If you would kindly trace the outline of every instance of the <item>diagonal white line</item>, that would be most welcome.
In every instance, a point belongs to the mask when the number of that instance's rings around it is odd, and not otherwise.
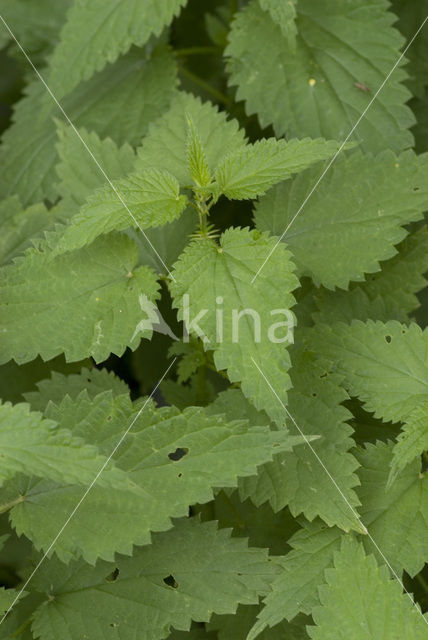
[[[169,365],[155,387],[133,419],[96,475],[68,517],[36,566],[1,619],[0,624],[1,625],[20,597],[56,543],[71,520],[74,516],[102,473],[129,432],[142,413],[144,409],[155,393],[177,359],[176,356]]]
[[[297,429],[316,458],[336,488],[356,519],[359,525],[361,530],[364,534],[368,534],[367,529],[361,521],[358,514],[349,502],[340,487],[323,462],[309,440],[300,428],[269,381],[253,357],[251,356],[253,363],[278,401],[279,401],[282,407]]]
[[[0,19],[21,51],[25,58],[32,68],[63,115],[93,160],[105,179],[108,183],[131,218],[142,234],[162,265],[166,270],[168,274],[175,283],[175,278],[154,246],[132,213],[122,197],[120,193],[96,158],[91,150],[80,134],[76,127],[67,114],[28,55],[19,42],[1,14]]]
[[[345,139],[340,146],[324,170],[283,232],[274,246],[271,250],[251,281],[252,285],[282,240],[305,206],[339,155],[342,151],[352,135],[375,101],[393,73],[400,63],[410,47],[428,20],[427,16],[408,44],[376,92],[373,97],[356,122]]]
[[[287,415],[301,435],[324,470],[358,522],[363,532],[368,537],[379,553],[392,573],[399,583],[403,591],[408,597],[413,605],[419,613],[426,624],[428,625],[428,621],[421,611],[409,592],[406,589],[401,579],[377,544],[373,537],[361,521],[357,513],[346,497],[335,479],[325,465],[322,460],[285,405],[273,387],[270,382],[253,357],[251,356],[253,363],[274,395],[281,405]]]

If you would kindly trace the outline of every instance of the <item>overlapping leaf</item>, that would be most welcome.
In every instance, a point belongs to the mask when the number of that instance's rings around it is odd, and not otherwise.
[[[285,315],[295,303],[291,293],[297,284],[290,256],[283,245],[277,248],[261,273],[253,283],[253,277],[275,244],[275,238],[247,229],[231,228],[222,235],[219,245],[208,239],[198,239],[191,243],[176,263],[174,271],[175,282],[169,284],[180,319],[184,318],[189,330],[197,335],[202,332],[205,348],[214,349],[214,360],[218,370],[227,370],[231,382],[241,381],[244,393],[258,409],[263,409],[279,424],[285,423],[285,412],[257,368],[262,370],[282,400],[286,402],[286,392],[290,385],[288,371],[290,364],[285,342],[272,340],[272,328],[279,318],[282,323],[287,322]],[[220,336],[216,310],[219,303],[223,311],[222,332]],[[288,338],[283,324],[281,328],[281,335],[273,333],[275,338]],[[278,313],[279,299],[283,311]]]
[[[80,206],[84,204],[89,195],[107,182],[105,175],[111,180],[116,180],[131,172],[135,161],[135,152],[129,144],[125,143],[120,147],[110,138],[101,139],[94,131],[89,132],[82,128],[78,132],[85,145],[73,129],[73,128],[60,123],[58,129],[58,139],[57,149],[59,160],[56,169],[60,182],[57,188],[62,200],[60,207],[61,214],[68,216],[77,212]],[[85,146],[86,145],[91,151],[101,168],[99,168]]]
[[[95,132],[88,133],[83,128],[78,131],[104,171],[102,172],[72,128],[61,125],[59,129],[60,141],[57,146],[60,162],[55,168],[61,180],[57,190],[63,198],[56,207],[57,216],[66,220],[77,212],[91,194],[106,183],[105,173],[109,179],[114,181],[132,172],[135,162],[135,155],[131,146],[126,143],[119,148],[111,138],[100,139]],[[138,244],[140,261],[158,271],[174,262],[186,244],[188,237],[194,230],[197,218],[192,210],[186,209],[178,220],[145,230],[144,236],[139,229],[133,234],[131,228],[128,232]],[[125,207],[119,211],[120,201],[117,196],[119,218],[123,218],[126,224]],[[129,225],[135,224],[128,212],[128,214]],[[113,204],[114,202],[113,194],[107,188]],[[74,235],[79,231],[74,229],[68,232]],[[157,254],[164,261],[163,266]],[[81,216],[77,216],[77,220],[81,220]]]
[[[359,397],[364,403],[366,409],[385,421],[402,421],[419,404],[427,399],[428,389],[428,370],[426,364],[428,360],[428,331],[413,323],[408,326],[392,321],[385,323],[369,321],[365,322],[355,321],[350,325],[339,323],[329,327],[321,326],[315,330],[310,341],[316,351],[330,360],[334,369],[344,375],[344,383],[351,395]]]
[[[150,227],[157,227],[174,220],[185,210],[188,201],[187,197],[179,194],[179,185],[175,177],[168,172],[155,169],[148,169],[142,172],[132,174],[118,181],[112,187],[110,184],[96,191],[76,215],[71,220],[56,248],[56,252],[70,251],[87,245],[94,241],[100,234],[128,229],[129,226],[144,229]]]
[[[158,286],[154,272],[147,267],[135,267],[137,260],[136,245],[128,237],[114,234],[102,237],[88,248],[52,258],[48,250],[31,250],[14,264],[4,267],[1,274],[0,315],[0,362],[4,363],[13,358],[19,363],[28,362],[39,354],[46,360],[64,352],[68,360],[80,360],[91,355],[97,362],[106,359],[110,353],[122,354],[127,346],[135,349],[141,337],[152,335],[148,329],[134,333],[143,313],[139,303],[139,296],[144,293],[153,302],[158,296]]]
[[[256,206],[255,221],[258,228],[280,235],[291,225],[283,238],[292,251],[301,274],[310,276],[317,283],[331,289],[335,287],[347,288],[351,280],[362,281],[365,273],[380,270],[379,261],[391,258],[396,252],[395,246],[408,234],[403,225],[421,218],[428,205],[428,157],[407,152],[397,157],[389,150],[375,157],[355,152],[349,157],[336,161],[293,222],[293,218],[299,211],[321,173],[320,169],[310,169],[296,177],[292,182],[285,182],[270,191]]]
[[[368,444],[356,453],[361,465],[359,472],[361,486],[357,490],[362,503],[360,510],[361,516],[378,548],[373,543],[368,537],[363,540],[367,551],[377,556],[380,563],[385,562],[380,553],[379,548],[399,576],[404,569],[411,576],[416,575],[428,560],[428,542],[426,534],[428,523],[428,478],[422,474],[420,460],[413,460],[399,475],[392,486],[388,487],[389,472],[393,458],[393,446],[391,442],[387,444],[378,442],[376,445]]]
[[[345,4],[340,0],[300,0],[297,4],[297,34],[295,54],[291,53],[288,41],[269,13],[262,10],[257,0],[253,0],[235,16],[226,50],[231,84],[238,86],[237,98],[245,101],[248,114],[256,113],[263,128],[273,123],[276,134],[291,137],[323,137],[342,141],[346,138],[399,58],[404,39],[391,25],[396,18],[387,11],[388,3],[384,0],[375,0],[368,4],[363,0]],[[359,124],[352,137],[360,142],[364,150],[379,151],[388,148],[399,151],[412,145],[412,136],[408,130],[415,121],[406,103],[410,96],[403,84],[406,74],[401,68],[404,61],[400,63]]]
[[[230,153],[221,160],[217,166],[215,172],[216,183],[214,189],[216,199],[222,194],[231,199],[251,199],[264,194],[271,186],[288,178],[293,174],[302,171],[314,163],[332,156],[338,147],[337,143],[320,139],[314,140],[309,139],[285,141],[271,138],[258,141],[251,145],[247,145]]]
[[[139,50],[134,50],[78,87],[62,101],[62,107],[75,126],[93,130],[101,137],[109,136],[118,144],[139,144],[150,122],[167,108],[172,97],[176,81],[176,66],[171,53],[163,47],[157,47],[146,59]],[[58,158],[56,147],[57,139],[56,128],[53,118],[63,119],[63,115],[55,106],[40,80],[36,79],[25,90],[25,96],[16,106],[12,124],[4,134],[0,151],[2,170],[0,178],[0,197],[4,198],[16,192],[24,205],[46,199],[53,201],[57,198],[55,164]]]
[[[316,523],[307,524],[288,541],[293,550],[281,559],[282,570],[271,586],[272,592],[268,594],[264,601],[264,607],[258,615],[258,619],[249,634],[247,640],[254,640],[263,630],[278,624],[284,619],[291,620],[297,616],[299,612],[310,614],[314,606],[320,602],[317,591],[318,586],[324,582],[324,570],[333,565],[334,552],[340,549],[341,534],[338,528],[327,528],[316,521]]]
[[[128,395],[115,396],[105,391],[94,398],[83,391],[76,399],[67,398],[58,406],[49,403],[45,413],[75,435],[96,446],[106,457],[112,453],[125,430],[133,423],[132,428],[120,448],[113,457],[118,467],[122,468],[141,490],[139,494],[121,490],[104,490],[102,486],[95,485],[80,506],[78,516],[69,522],[55,546],[56,553],[64,562],[82,554],[86,561],[94,563],[98,556],[112,561],[115,551],[132,554],[132,544],[149,544],[151,531],[161,531],[171,527],[170,518],[187,515],[189,505],[196,503],[202,504],[211,500],[213,487],[236,487],[238,477],[256,474],[257,466],[271,459],[274,454],[290,449],[301,442],[301,437],[289,436],[284,432],[271,432],[268,427],[251,426],[244,420],[228,421],[222,416],[206,416],[202,408],[188,408],[182,413],[172,408],[155,409],[143,401],[140,412],[131,404]],[[15,483],[8,488],[10,501],[17,495],[25,494],[25,500],[11,510],[11,521],[19,534],[23,533],[32,540],[37,548],[47,549],[56,532],[81,497],[82,491],[79,487],[41,480],[24,486]],[[113,517],[120,511],[120,518]]]
[[[16,602],[17,597],[25,597],[26,594],[20,594],[18,590],[11,588],[6,589],[2,586],[0,589],[0,611],[2,615]]]
[[[293,364],[291,375],[293,386],[289,393],[288,411],[292,418],[287,417],[287,426],[292,434],[316,434],[321,436],[312,443],[304,445],[290,455],[286,453],[264,466],[256,477],[242,480],[240,484],[241,495],[252,499],[257,506],[268,500],[276,512],[288,505],[294,517],[302,513],[311,521],[318,515],[330,526],[336,525],[347,531],[352,528],[360,532],[365,530],[356,512],[359,501],[354,489],[359,483],[355,472],[359,464],[349,450],[354,446],[351,427],[345,422],[352,416],[341,404],[348,395],[339,387],[340,377],[327,375],[324,368],[313,361],[309,354],[294,351]]]
[[[155,0],[126,0],[119,2],[115,0],[80,0],[74,3],[67,16],[67,20],[60,34],[60,41],[50,60],[48,82],[58,100],[68,93],[83,80],[88,80],[96,71],[100,71],[108,63],[114,62],[120,54],[126,53],[134,43],[140,47],[146,44],[152,34],[159,36],[163,28],[168,25],[187,0],[164,0],[160,3]],[[67,67],[67,73],[63,72]]]
[[[107,460],[98,453],[97,447],[85,444],[81,438],[71,436],[70,431],[56,428],[56,422],[44,419],[39,412],[31,412],[26,404],[13,405],[6,403],[0,405],[0,443],[2,454],[2,464],[0,472],[0,485],[19,473],[43,477],[56,481],[84,485],[91,483]],[[125,473],[113,468],[111,464],[99,478],[99,486],[126,490],[134,486],[128,479]]]
[[[398,437],[393,453],[393,459],[391,465],[391,473],[390,480],[392,481],[408,464],[428,450],[428,401],[425,401],[410,412],[403,427],[402,431]]]
[[[66,363],[64,356],[60,355],[52,360],[45,362],[39,357],[29,363],[18,365],[13,359],[5,364],[0,366],[0,397],[5,401],[9,401],[14,404],[25,400],[31,404],[31,400],[26,400],[25,393],[36,390],[36,384],[49,376],[53,372],[62,372],[66,374],[78,373],[83,366],[90,367],[91,365],[89,359],[83,361],[71,363]],[[36,410],[42,410],[39,406],[31,407]]]
[[[166,170],[176,177],[182,186],[191,184],[191,176],[186,161],[188,137],[188,121],[190,117],[205,153],[208,166],[212,173],[219,161],[228,153],[245,145],[245,132],[239,126],[237,120],[228,120],[224,112],[219,112],[217,108],[208,102],[203,103],[197,98],[181,91],[176,93],[170,109],[166,113],[150,126],[149,131],[138,151],[136,166],[137,172],[150,168],[155,169]]]
[[[349,291],[329,291],[325,289],[320,289],[316,296],[316,303],[318,310],[312,315],[317,322],[329,323],[339,321],[350,322],[354,319],[365,321],[369,319],[386,322],[393,319],[403,322],[409,322],[409,315],[420,307],[420,301],[416,295],[426,287],[427,281],[424,274],[428,271],[428,228],[424,226],[405,238],[398,248],[400,252],[391,259],[381,264],[381,271],[366,275],[366,280],[360,284],[351,283]]]
[[[12,261],[13,258],[23,253],[31,244],[31,240],[39,236],[51,227],[54,220],[53,214],[47,210],[43,203],[33,205],[24,210],[21,205],[18,196],[12,196],[0,203],[0,264],[6,264]]]
[[[1,11],[3,18],[23,48],[37,67],[45,63],[46,57],[57,43],[60,29],[65,19],[66,12],[72,0],[65,0],[53,3],[49,0],[1,0]],[[22,60],[22,52],[17,45],[13,42],[12,37],[3,24],[0,37],[2,42],[8,39],[12,40],[9,50],[18,60]]]
[[[218,531],[214,522],[200,524],[196,519],[179,521],[172,531],[154,536],[152,545],[139,550],[129,559],[120,557],[113,563],[99,562],[94,569],[81,562],[64,569],[63,565],[52,562],[40,571],[35,582],[37,589],[44,593],[48,590],[54,597],[39,607],[34,616],[33,633],[42,640],[73,640],[77,635],[88,634],[92,640],[103,640],[115,632],[124,640],[134,640],[136,632],[141,640],[162,640],[168,636],[172,626],[179,630],[189,630],[192,619],[207,622],[213,613],[224,614],[234,613],[238,604],[256,604],[259,595],[268,591],[270,582],[277,571],[275,563],[269,561],[265,550],[249,548],[244,540],[232,538],[227,530]]]
[[[72,399],[76,399],[83,390],[92,398],[105,391],[111,391],[114,396],[129,394],[129,388],[126,383],[112,372],[105,369],[94,368],[90,370],[85,367],[78,373],[74,373],[67,375],[53,370],[50,377],[42,380],[36,384],[37,390],[24,393],[25,400],[31,405],[33,410],[44,412],[49,402],[59,405],[64,398],[68,396]]]
[[[327,584],[319,587],[321,606],[315,608],[312,613],[316,626],[308,628],[309,636],[315,640],[328,640],[333,637],[338,640],[369,640],[377,638],[405,638],[409,640],[422,640],[426,638],[428,621],[422,614],[418,606],[414,606],[410,597],[402,593],[402,589],[398,581],[390,579],[386,566],[378,567],[373,556],[366,556],[361,545],[350,538],[343,538],[340,552],[335,553],[334,568],[325,572]]]

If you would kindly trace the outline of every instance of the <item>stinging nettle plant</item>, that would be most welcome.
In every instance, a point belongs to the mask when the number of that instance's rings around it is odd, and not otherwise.
[[[411,41],[428,13],[427,0],[353,0],[62,0],[0,0],[0,46],[3,66],[0,161],[0,639],[32,640],[256,640],[425,640],[428,636],[428,355],[427,310],[428,232],[423,214],[428,210],[427,26]]]

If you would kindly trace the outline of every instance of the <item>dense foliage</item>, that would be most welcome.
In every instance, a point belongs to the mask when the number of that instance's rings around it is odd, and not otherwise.
[[[428,0],[423,0],[291,0],[0,0],[1,111],[0,182],[0,565],[0,639],[82,640],[427,640],[428,634],[428,351],[427,306],[428,232],[423,213],[428,210],[428,25],[412,40],[428,13]]]

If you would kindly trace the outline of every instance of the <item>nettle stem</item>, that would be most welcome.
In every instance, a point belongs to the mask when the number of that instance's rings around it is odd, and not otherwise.
[[[9,510],[15,506],[21,503],[26,499],[23,495],[19,495],[16,499],[6,503],[0,505],[0,514],[7,512]]]
[[[221,55],[222,51],[221,47],[211,46],[198,46],[200,47],[194,46],[196,47],[192,47],[177,49],[174,50],[174,54],[179,57],[183,57],[197,55]]]
[[[203,89],[213,97],[217,101],[226,105],[231,105],[231,99],[226,95],[214,87],[209,83],[205,81],[197,75],[190,71],[185,67],[179,64],[179,72],[188,79],[190,80]]]
[[[31,615],[15,632],[11,637],[12,638],[16,638],[20,636],[31,624],[33,619]]]
[[[208,237],[210,228],[208,224],[208,219],[209,213],[212,203],[208,201],[205,195],[195,190],[195,200],[199,218],[199,232],[201,237]]]

